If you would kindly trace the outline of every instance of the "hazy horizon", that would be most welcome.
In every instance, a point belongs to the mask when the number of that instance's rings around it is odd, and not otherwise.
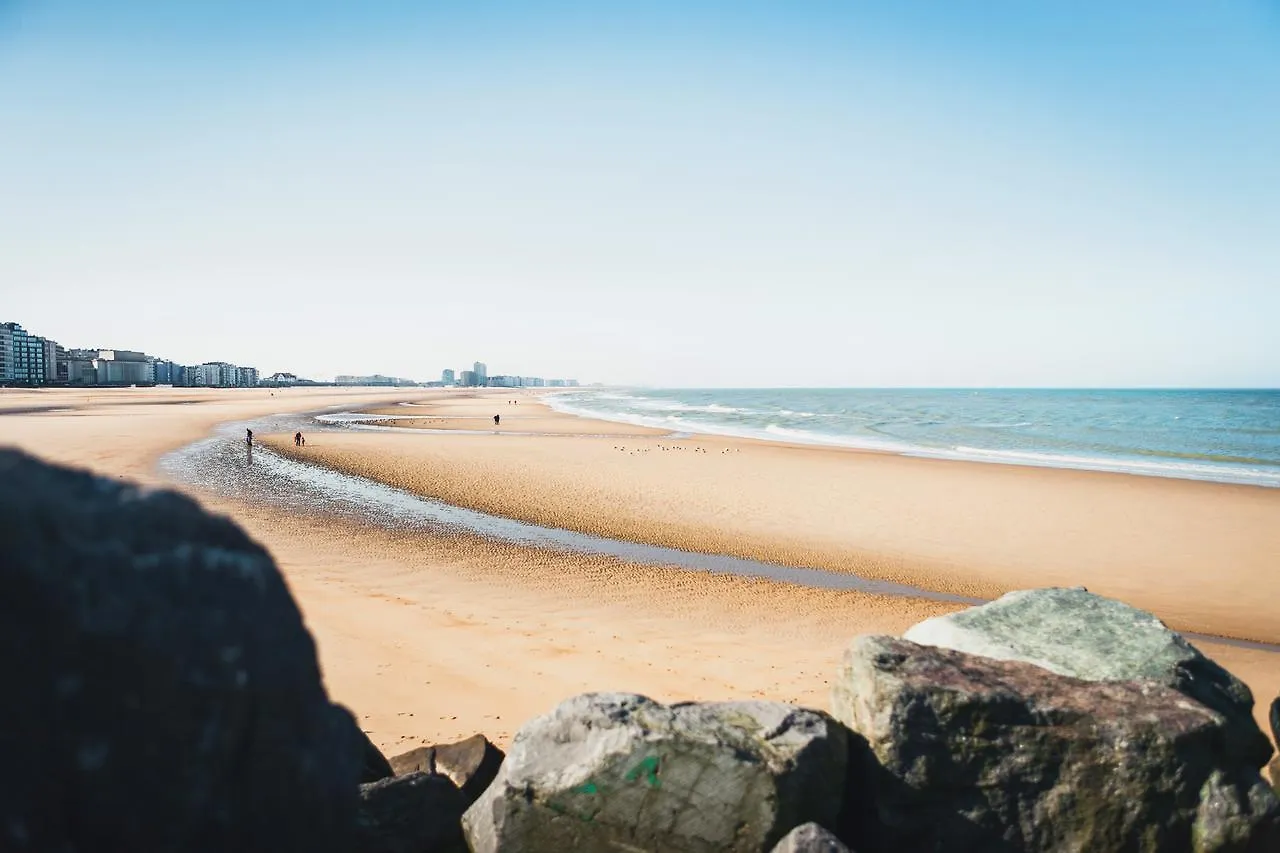
[[[601,11],[566,3],[117,2],[0,0],[0,316],[67,345],[133,348],[184,363],[219,359],[314,378],[379,373],[425,380],[483,359],[491,372],[655,388],[1276,388],[1280,377],[1280,10],[1267,2],[823,3],[663,3]]]

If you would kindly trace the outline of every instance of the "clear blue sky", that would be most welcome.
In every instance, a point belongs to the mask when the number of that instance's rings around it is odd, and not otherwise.
[[[426,378],[481,358],[495,371],[657,385],[1280,385],[1280,2],[1149,1],[582,3],[0,0],[0,315],[70,346],[136,348],[181,361],[226,360],[320,377],[371,371]]]

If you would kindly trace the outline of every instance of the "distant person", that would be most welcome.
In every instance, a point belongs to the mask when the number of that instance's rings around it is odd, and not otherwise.
[[[498,426],[500,423],[500,415],[495,414],[493,418],[495,426]]]
[[[295,440],[295,446],[301,446],[302,442],[302,435],[300,431],[295,434],[294,438]]]
[[[306,440],[305,435],[301,435],[300,438],[301,442],[301,446],[305,446],[306,444]]]
[[[251,429],[246,429],[246,444],[251,446],[253,442],[253,433]]]

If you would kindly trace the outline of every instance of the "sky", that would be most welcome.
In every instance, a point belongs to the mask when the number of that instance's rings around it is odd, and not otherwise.
[[[1280,387],[1280,1],[1062,0],[586,3],[281,0],[0,0],[0,317],[69,346],[136,349],[184,363],[223,360],[317,378],[376,372],[425,380],[483,359],[491,372],[658,386]]]

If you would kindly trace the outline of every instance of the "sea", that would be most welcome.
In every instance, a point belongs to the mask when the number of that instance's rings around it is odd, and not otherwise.
[[[1280,487],[1280,390],[1267,390],[797,389],[649,389],[583,388],[550,395],[547,400],[555,408],[565,412],[676,431],[868,449],[917,456],[1125,473],[1273,487]]]

